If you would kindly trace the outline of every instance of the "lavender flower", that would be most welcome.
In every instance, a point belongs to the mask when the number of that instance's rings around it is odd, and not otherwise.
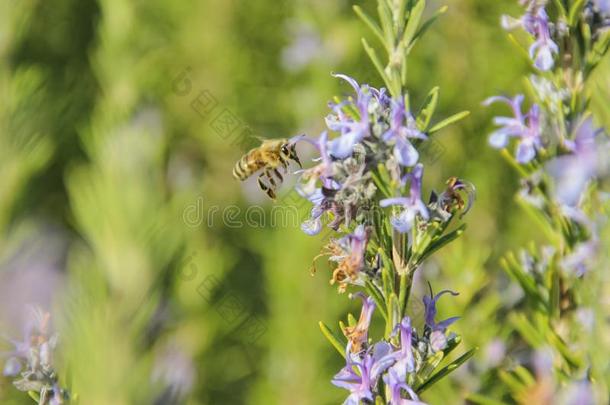
[[[548,163],[547,168],[549,172],[553,177],[556,183],[556,196],[560,203],[570,206],[575,206],[578,202],[588,182],[596,176],[599,166],[599,161],[597,147],[595,140],[600,131],[594,130],[592,119],[589,117],[581,122],[578,126],[573,140],[568,140],[564,141],[564,145],[571,153],[557,158]]]
[[[360,87],[354,79],[348,76],[341,74],[333,74],[333,76],[338,77],[345,80],[353,87],[357,94],[356,107],[359,112],[359,120],[357,121],[346,115],[342,110],[343,105],[340,104],[334,107],[335,116],[327,117],[327,125],[331,130],[340,132],[340,136],[330,142],[330,151],[332,155],[337,158],[346,158],[352,154],[354,146],[369,135],[369,117],[368,108],[371,95],[368,86]]]
[[[446,319],[440,322],[436,323],[435,318],[437,313],[436,306],[437,301],[439,300],[441,296],[448,293],[454,296],[460,295],[459,293],[449,290],[443,290],[435,295],[425,296],[423,297],[423,301],[425,308],[425,324],[433,331],[439,330],[444,332],[450,325],[459,319],[459,317],[454,317]]]
[[[312,142],[320,154],[320,163],[309,169],[301,171],[302,173],[301,180],[305,182],[296,188],[297,192],[303,197],[313,203],[310,219],[306,220],[301,227],[304,232],[312,236],[317,234],[321,231],[322,225],[321,216],[332,207],[326,199],[324,194],[329,194],[329,191],[339,189],[341,185],[332,180],[333,170],[332,160],[328,153],[328,134],[324,130],[317,141]],[[317,186],[318,182],[322,184],[320,187]]]
[[[192,388],[196,377],[194,365],[190,357],[176,341],[171,341],[165,345],[155,359],[155,363],[152,371],[151,380],[158,386],[163,387],[163,391],[159,397],[155,400],[155,404],[179,403],[185,399]]]
[[[598,250],[598,244],[596,240],[589,240],[589,241],[578,244],[571,253],[562,258],[560,264],[562,268],[578,277],[582,277],[586,273],[591,261],[595,258]]]
[[[408,373],[413,372],[415,368],[412,347],[412,335],[413,331],[411,325],[411,321],[409,317],[406,317],[396,326],[400,333],[400,348],[394,354],[396,362],[391,369],[399,379],[401,381],[405,381]]]
[[[381,342],[376,344],[370,349],[366,351],[362,357],[351,353],[350,343],[346,350],[346,366],[335,375],[332,382],[335,386],[349,390],[350,394],[343,405],[360,405],[362,400],[374,401],[373,392],[381,375],[391,366],[394,360],[391,354],[391,348],[389,344],[385,342]]]
[[[405,40],[407,31],[420,32],[426,22],[418,20],[425,2],[402,2],[402,6],[390,7],[380,0],[379,7],[392,15],[381,21],[382,32],[397,38],[387,38],[386,49],[391,53],[386,70],[380,70],[391,97],[384,88],[376,89],[359,83],[351,77],[340,74],[332,75],[348,82],[355,92],[355,96],[328,104],[332,112],[325,118],[327,129],[337,135],[331,140],[325,131],[316,141],[308,140],[320,154],[314,167],[303,170],[297,192],[313,204],[310,218],[302,224],[303,231],[311,235],[319,233],[326,218],[330,218],[329,227],[343,236],[332,239],[317,257],[328,256],[334,267],[331,284],[338,284],[338,292],[345,292],[348,285],[355,285],[366,291],[353,294],[363,300],[359,320],[347,327],[339,324],[348,340],[345,367],[333,378],[332,383],[351,392],[344,404],[377,403],[381,399],[396,405],[423,404],[409,384],[420,384],[428,380],[438,362],[430,343],[430,333],[444,333],[450,319],[426,328],[423,337],[418,336],[405,312],[413,280],[401,271],[412,265],[414,271],[426,254],[445,243],[446,228],[457,207],[465,213],[474,199],[474,187],[456,177],[450,178],[447,189],[433,201],[436,226],[429,226],[430,214],[422,199],[423,164],[418,163],[419,154],[412,141],[428,139],[407,107],[409,101],[404,83],[406,49],[413,44]],[[379,302],[379,311],[385,318],[387,335],[376,343],[371,342],[369,329],[376,307]],[[433,117],[439,89],[432,89],[424,107],[428,120]],[[321,322],[322,332],[336,348],[342,344],[330,327]],[[434,125],[437,130],[466,115],[462,112]],[[379,207],[399,206],[392,217]],[[363,11],[355,7],[357,13],[376,31]],[[365,44],[377,67],[379,61]],[[462,197],[468,192],[468,207]],[[382,376],[386,387],[379,387]],[[399,235],[412,230],[414,235]],[[439,215],[443,219],[440,224],[436,220]],[[423,226],[413,226],[420,220]],[[393,227],[397,232],[385,232]],[[374,247],[367,251],[369,242]],[[433,308],[438,296],[432,302]]]
[[[351,348],[354,353],[359,353],[368,342],[368,331],[373,313],[375,309],[375,305],[374,301],[371,297],[367,297],[364,293],[359,292],[350,296],[351,297],[358,297],[362,299],[362,309],[357,325],[345,327],[343,331],[345,336],[349,339]]]
[[[458,295],[458,293],[448,290],[444,290],[433,296],[424,296],[423,301],[425,308],[425,324],[430,332],[430,343],[431,347],[435,352],[443,349],[446,347],[447,341],[445,334],[446,329],[452,324],[460,318],[458,317],[452,317],[437,323],[435,319],[437,311],[436,308],[436,303],[441,296],[447,293],[449,293],[454,296]]]
[[[390,405],[426,405],[424,402],[420,401],[416,393],[406,383],[403,378],[402,380],[393,369],[389,369],[387,374],[384,377],[384,381],[390,389]],[[403,398],[402,393],[403,390],[407,392],[411,399],[407,399]]]
[[[535,103],[526,115],[522,115],[521,106],[524,98],[523,95],[518,95],[512,99],[501,96],[497,96],[491,97],[484,101],[483,105],[488,106],[498,101],[507,103],[512,109],[514,117],[494,117],[494,123],[502,127],[490,135],[489,142],[491,146],[498,149],[506,147],[510,137],[519,137],[519,142],[517,143],[516,158],[519,163],[527,163],[534,159],[537,150],[542,149],[543,145],[541,137],[540,108]]]
[[[548,16],[543,6],[539,5],[537,0],[531,0],[525,15],[517,20],[508,16],[503,16],[502,21],[502,26],[506,29],[513,29],[519,26],[523,27],[527,32],[535,38],[534,42],[530,47],[529,52],[536,68],[542,71],[548,71],[554,66],[553,54],[556,54],[560,51],[557,45],[551,38],[550,24]]]
[[[11,352],[5,354],[8,358],[4,368],[4,375],[13,377],[20,376],[13,383],[18,390],[26,392],[34,391],[40,394],[39,404],[63,404],[63,398],[68,395],[64,390],[60,389],[57,383],[57,376],[53,366],[53,352],[57,344],[57,335],[50,333],[50,314],[35,307],[30,307],[28,319],[25,326],[23,340],[7,339],[13,344],[14,348]]]
[[[593,0],[593,2],[595,6],[600,13],[606,16],[610,16],[610,0]]]
[[[396,100],[392,100],[392,107],[390,125],[390,129],[381,138],[386,142],[394,142],[393,154],[395,158],[400,165],[409,167],[415,165],[419,158],[419,154],[412,144],[410,143],[409,138],[426,140],[427,136],[420,131],[417,127],[416,122],[412,115],[406,110],[404,99],[402,98]]]
[[[380,201],[380,207],[387,207],[395,204],[403,207],[402,212],[392,218],[391,222],[394,228],[401,233],[407,233],[412,227],[418,213],[423,219],[428,219],[429,215],[426,206],[421,199],[421,189],[423,173],[423,165],[417,164],[409,175],[407,175],[406,181],[410,181],[410,193],[409,197],[399,197],[384,199]]]

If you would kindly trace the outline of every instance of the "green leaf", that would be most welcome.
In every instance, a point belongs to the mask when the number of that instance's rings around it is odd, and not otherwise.
[[[583,366],[583,362],[573,350],[574,349],[569,348],[561,338],[555,331],[551,329],[547,329],[546,334],[546,341],[552,344],[563,357],[569,366],[573,369],[578,369]]]
[[[466,400],[475,404],[484,405],[508,405],[505,403],[492,398],[487,397],[483,395],[474,393],[471,393],[466,396]]]
[[[28,391],[28,395],[35,401],[38,403],[40,400],[40,394],[38,392],[32,391]]]
[[[354,5],[353,8],[355,12],[362,20],[371,30],[378,38],[385,47],[387,47],[382,30],[376,22],[357,5]]]
[[[528,370],[524,367],[520,365],[515,368],[514,373],[522,380],[525,385],[529,387],[533,386],[537,383],[536,382],[535,378],[531,375],[530,371]]]
[[[398,296],[394,293],[392,293],[389,298],[388,302],[389,312],[391,315],[391,320],[389,323],[390,329],[390,333],[394,326],[400,322],[401,311]]]
[[[364,49],[386,85],[389,89],[391,84],[390,80],[386,74],[382,65],[377,56],[376,52],[368,43],[365,38],[362,38],[362,42]]]
[[[327,339],[340,354],[345,358],[345,349],[347,345],[347,341],[343,337],[338,335],[332,331],[327,325],[320,321],[319,326],[323,334]]]
[[[426,130],[435,111],[438,103],[439,93],[439,87],[437,86],[432,89],[428,94],[417,116],[417,124],[418,128],[422,131]]]
[[[498,375],[504,384],[509,387],[512,392],[516,393],[520,393],[526,391],[527,387],[522,381],[511,373],[503,370],[499,370]]]
[[[530,322],[524,314],[511,313],[508,319],[515,329],[517,329],[520,334],[534,349],[540,347],[545,344],[545,338],[540,334],[538,329],[530,323]]]
[[[419,26],[421,18],[423,14],[426,5],[425,0],[418,0],[417,2],[411,10],[405,30],[401,41],[405,49],[407,49],[413,40]]]
[[[568,21],[570,27],[574,27],[577,25],[579,17],[580,17],[582,13],[582,9],[583,9],[586,3],[586,0],[576,0],[575,2],[570,9]]]
[[[565,17],[566,15],[566,10],[563,4],[562,0],[554,0],[554,2],[561,15]]]
[[[559,317],[560,307],[560,299],[561,295],[560,286],[560,275],[556,265],[552,267],[550,274],[551,280],[551,284],[549,302],[549,308],[550,312],[549,316],[554,319]]]
[[[421,387],[429,378],[432,373],[437,367],[444,358],[444,354],[441,350],[433,355],[427,358],[427,359],[423,364],[421,368],[418,372],[416,376],[415,383]]]
[[[355,326],[357,323],[357,319],[350,313],[348,313],[348,325],[351,327]]]
[[[508,34],[509,41],[513,44],[521,55],[522,58],[527,61],[530,61],[529,51],[524,47],[520,44],[513,34]]]
[[[452,339],[448,340],[446,349],[443,349],[444,357],[448,357],[451,352],[456,348],[458,347],[462,340],[461,336],[457,335]]]
[[[438,250],[449,243],[455,240],[463,234],[466,228],[466,224],[462,224],[462,225],[453,231],[431,242],[425,250],[418,262],[421,262]]]
[[[374,284],[369,280],[365,280],[365,288],[368,294],[368,295],[372,297],[376,304],[377,308],[387,322],[388,320],[388,314],[385,300],[382,293],[375,284]]]
[[[457,113],[443,120],[432,127],[428,132],[430,134],[434,133],[441,129],[462,119],[469,115],[471,113],[468,111],[464,111]]]
[[[393,47],[394,38],[393,27],[391,11],[389,7],[386,2],[382,1],[378,1],[378,5],[377,9],[381,24],[381,26],[387,46]]]
[[[539,309],[544,309],[546,306],[534,280],[522,269],[511,251],[505,257],[500,259],[500,263],[504,270],[521,286],[528,298],[537,303],[542,307]]]
[[[400,320],[406,314],[408,302],[412,284],[412,274],[401,274],[400,276],[399,297],[398,295],[399,300],[400,316]]]
[[[432,25],[438,18],[448,10],[448,6],[442,6],[441,8],[436,11],[432,17],[428,19],[425,23],[423,23],[415,35],[413,39],[413,43],[415,43],[417,39],[421,37]]]
[[[474,355],[478,348],[473,348],[448,365],[441,369],[440,371],[436,373],[423,384],[416,390],[418,394],[424,391],[430,387],[444,377],[452,372]]]
[[[385,297],[389,297],[394,290],[394,277],[391,271],[391,265],[385,263],[381,271],[383,290]]]

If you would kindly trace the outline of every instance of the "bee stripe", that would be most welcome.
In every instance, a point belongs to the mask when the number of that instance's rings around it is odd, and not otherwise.
[[[244,171],[242,163],[242,160],[240,160],[235,166],[233,170],[233,173],[234,177],[240,180],[244,180],[245,178]]]

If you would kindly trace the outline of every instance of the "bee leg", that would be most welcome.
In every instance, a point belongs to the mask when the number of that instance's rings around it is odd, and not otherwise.
[[[275,174],[278,179],[279,179],[280,183],[283,181],[283,177],[279,171],[278,169],[274,169],[273,173]]]
[[[278,185],[277,184],[275,180],[272,175],[272,169],[266,169],[264,172],[264,174],[267,178],[268,181],[273,188],[274,188]]]
[[[266,191],[269,189],[269,185],[266,184],[263,179],[264,173],[262,173],[258,176],[257,181],[258,185],[261,190]]]
[[[270,185],[270,187],[267,193],[271,199],[275,200],[276,196],[275,191],[278,186],[278,184],[273,177],[272,173],[272,169],[268,168],[269,169],[266,169],[264,173],[267,178]]]
[[[267,172],[263,172],[258,176],[257,181],[260,188],[273,200],[276,198],[274,190],[274,185],[267,184],[264,180],[264,176],[265,177],[269,178]]]

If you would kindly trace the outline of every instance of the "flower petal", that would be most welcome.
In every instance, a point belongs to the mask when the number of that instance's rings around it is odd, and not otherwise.
[[[416,164],[419,158],[419,154],[410,142],[404,139],[397,138],[396,143],[394,149],[394,155],[396,159],[400,165],[410,167]]]

